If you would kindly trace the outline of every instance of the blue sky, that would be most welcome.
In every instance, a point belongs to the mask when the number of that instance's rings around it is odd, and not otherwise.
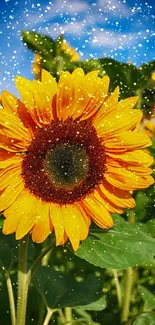
[[[0,64],[0,90],[7,89],[17,94],[13,81],[15,75],[22,75],[28,78],[32,79],[31,66],[33,55],[23,44],[20,37],[20,33],[23,29],[35,31],[56,38],[63,33],[65,38],[80,54],[82,59],[110,57],[123,62],[129,61],[138,66],[145,62],[153,61],[155,52],[153,48],[153,44],[155,37],[155,11],[154,0],[95,0],[50,0],[22,0],[18,1],[14,0],[0,0]]]

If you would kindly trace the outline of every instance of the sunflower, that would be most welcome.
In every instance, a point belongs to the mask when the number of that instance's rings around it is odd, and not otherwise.
[[[78,250],[79,242],[87,237],[91,220],[95,222],[99,227],[107,229],[113,227],[112,213],[123,213],[125,208],[133,208],[136,204],[130,193],[133,190],[145,188],[154,182],[150,174],[152,170],[148,167],[152,162],[152,157],[141,149],[149,146],[151,142],[148,136],[137,132],[142,116],[142,111],[133,108],[138,98],[134,97],[118,101],[119,91],[118,86],[112,94],[108,94],[109,79],[107,75],[100,79],[96,70],[85,75],[82,69],[78,68],[71,74],[67,72],[62,73],[58,83],[46,70],[42,71],[41,81],[33,80],[32,82],[19,76],[15,79],[22,101],[6,91],[2,92],[2,108],[0,112],[0,122],[1,126],[0,137],[1,141],[0,152],[0,189],[1,193],[0,202],[0,211],[3,211],[5,218],[3,229],[4,234],[16,233],[17,241],[30,232],[33,241],[39,243],[44,241],[53,230],[55,233],[56,245],[62,245],[69,239],[74,250]]]
[[[80,57],[80,56],[76,50],[70,46],[66,40],[63,40],[61,46],[61,50],[68,55],[69,55],[72,62],[79,61]]]

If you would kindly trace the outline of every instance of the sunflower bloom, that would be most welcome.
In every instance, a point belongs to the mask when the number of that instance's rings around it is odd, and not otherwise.
[[[70,56],[72,62],[74,62],[79,61],[80,57],[80,56],[76,51],[76,50],[69,45],[66,40],[63,40],[61,46],[61,50],[65,52],[66,54]]]
[[[138,132],[142,115],[141,110],[132,110],[138,98],[134,97],[118,101],[119,92],[118,86],[112,94],[108,94],[109,79],[107,75],[100,79],[96,70],[85,75],[82,69],[78,68],[71,74],[67,72],[62,73],[58,83],[47,71],[42,71],[41,81],[31,81],[18,76],[15,81],[21,97],[21,101],[6,91],[2,92],[2,108],[0,112],[0,122],[1,126],[0,137],[1,141],[0,158],[0,211],[3,211],[5,218],[3,229],[4,234],[16,233],[17,240],[30,233],[33,241],[39,243],[44,241],[53,230],[55,233],[56,245],[63,245],[69,238],[74,250],[78,250],[79,242],[87,237],[91,220],[95,222],[99,227],[108,229],[114,225],[110,213],[123,213],[125,208],[133,208],[136,204],[130,193],[133,190],[145,188],[154,183],[149,166],[152,164],[152,157],[141,149],[151,145],[149,137]]]

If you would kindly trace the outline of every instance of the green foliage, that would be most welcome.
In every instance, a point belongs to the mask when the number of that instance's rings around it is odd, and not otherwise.
[[[102,296],[102,284],[99,278],[94,275],[88,275],[86,278],[79,282],[73,277],[65,275],[61,272],[57,272],[46,267],[40,267],[37,271],[34,277],[33,281],[36,287],[44,298],[48,307],[52,308],[60,308],[68,306],[69,307],[84,305],[87,305],[96,300]],[[89,305],[88,308],[89,310]]]
[[[134,320],[133,325],[154,325],[155,323],[155,313],[145,313],[137,317],[135,321]]]
[[[155,295],[146,288],[143,286],[139,286],[138,290],[140,294],[143,301],[144,301],[144,305],[143,310],[145,311],[149,311],[155,309]]]
[[[138,227],[135,228],[135,225],[131,225],[127,223],[122,223],[115,226],[112,230],[108,231],[104,231],[97,229],[90,232],[90,236],[82,243],[79,249],[75,254],[80,257],[97,266],[104,268],[114,268],[112,269],[126,268],[130,266],[134,266],[141,263],[146,260],[153,259],[154,253],[155,241],[149,236],[144,232],[138,229]]]

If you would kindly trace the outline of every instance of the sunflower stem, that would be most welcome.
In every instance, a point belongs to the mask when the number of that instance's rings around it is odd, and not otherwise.
[[[18,291],[17,310],[17,325],[25,325],[26,317],[27,300],[29,283],[28,281],[27,272],[27,255],[28,241],[29,237],[27,236],[25,236],[20,242],[19,250],[18,269]]]
[[[39,263],[40,257],[40,255],[42,259],[41,260],[41,265],[43,266],[47,266],[48,264],[48,263],[50,256],[52,250],[50,248],[51,244],[50,246],[46,247],[39,256],[39,259],[36,260],[38,261],[33,268],[34,272],[38,264],[37,263]],[[42,296],[40,297],[39,310],[38,325],[42,325],[43,323],[44,315],[45,303],[43,298]],[[42,253],[46,254],[42,257]],[[32,276],[32,272],[31,270],[31,274]]]
[[[65,307],[65,314],[66,322],[68,325],[72,325],[72,309],[69,307]]]
[[[113,274],[116,288],[117,295],[118,305],[120,309],[122,305],[122,295],[120,285],[118,274],[117,270],[113,269],[112,270]]]
[[[132,289],[133,275],[133,269],[134,268],[130,267],[126,270],[125,277],[126,275],[125,280],[125,294],[123,306],[122,311],[121,319],[121,323],[127,322],[129,317],[130,308],[131,294]]]
[[[48,307],[47,312],[43,325],[48,325],[53,313],[54,313],[54,310],[53,310],[49,308]]]
[[[15,305],[14,296],[12,284],[9,273],[7,270],[5,274],[7,288],[9,299],[10,311],[11,321],[11,325],[16,325],[16,318]]]
[[[121,321],[121,323],[127,322],[129,317],[130,307],[131,297],[133,282],[133,269],[134,268],[130,267],[126,270],[125,271],[125,293],[124,300],[122,308]],[[128,220],[130,224],[133,224],[135,221],[135,214],[134,210],[130,210],[128,217]]]

